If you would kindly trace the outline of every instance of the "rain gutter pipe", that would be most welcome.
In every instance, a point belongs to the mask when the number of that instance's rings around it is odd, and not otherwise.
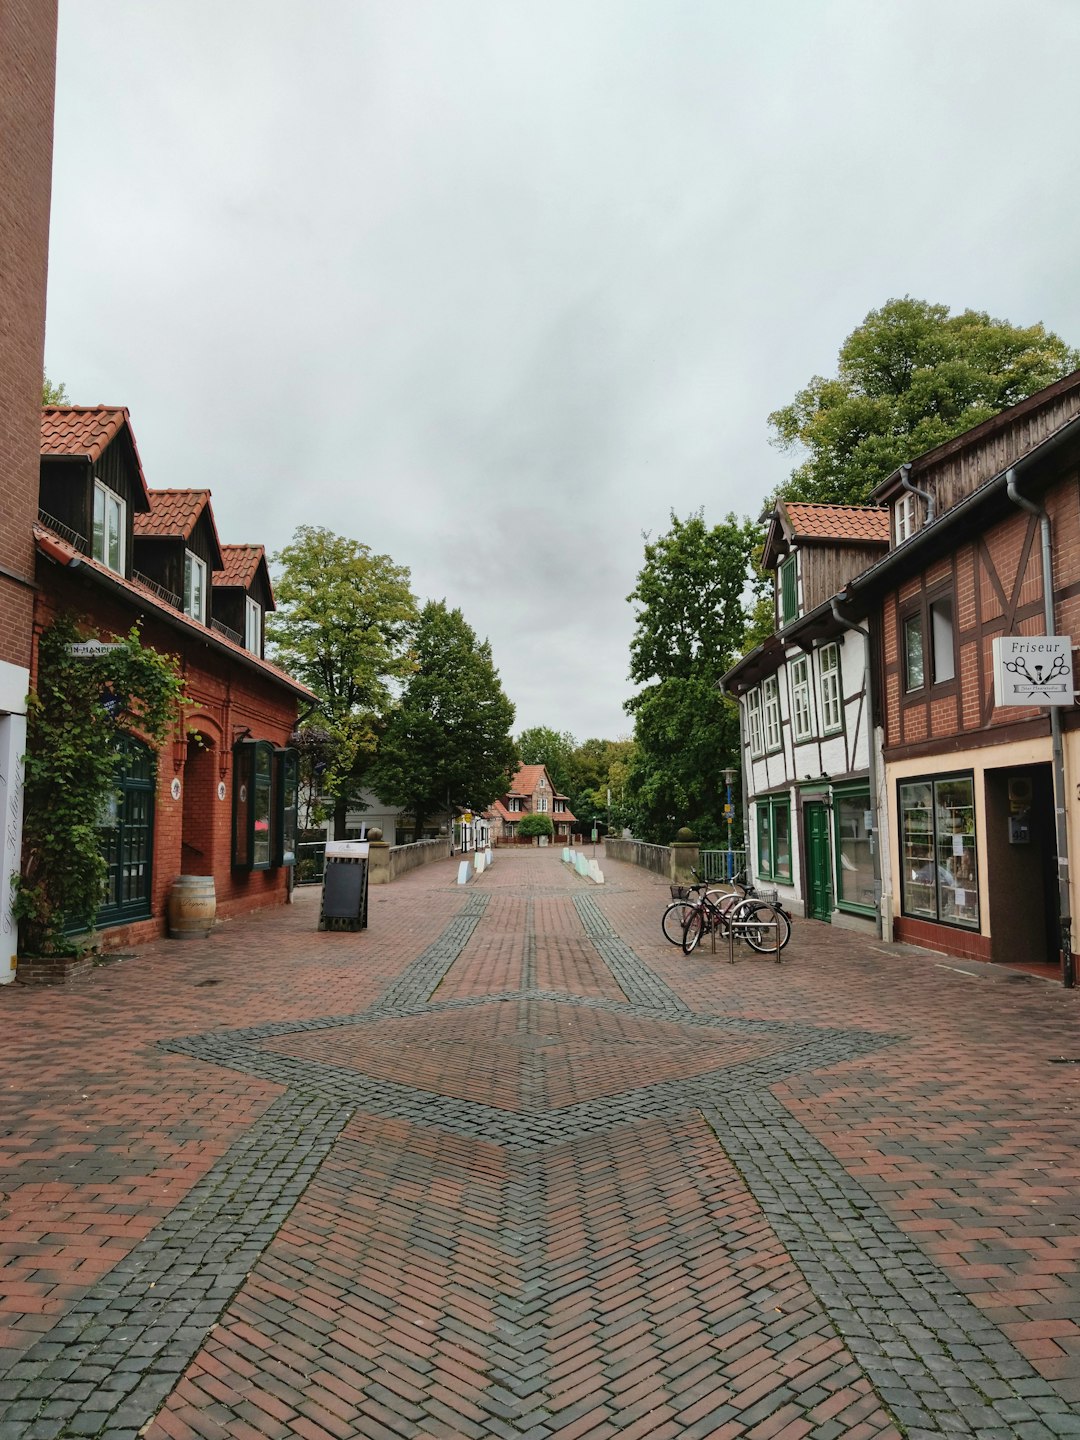
[[[830,606],[833,617],[845,630],[858,633],[864,637],[864,680],[865,708],[868,751],[868,769],[871,794],[871,814],[873,822],[873,831],[871,837],[871,849],[874,883],[876,921],[879,938],[891,939],[891,936],[882,936],[882,885],[878,819],[880,811],[879,802],[877,757],[871,699],[871,687],[872,669],[869,628],[858,624],[840,613],[837,595],[833,595],[830,600]]]
[[[1071,948],[1071,905],[1062,730],[1059,706],[1050,705],[1050,714],[1058,879],[1058,902],[1062,975],[1063,988],[1073,988],[1076,982]],[[1006,474],[1006,489],[1009,499],[1016,505],[1039,519],[1040,525],[1045,634],[1049,636],[1057,633],[1054,610],[1051,521],[1046,509],[1020,494],[1017,488],[1017,468],[1010,468]]]
[[[927,505],[927,511],[924,523],[928,525],[935,519],[935,500],[932,492],[916,487],[910,479],[911,462],[900,465],[899,470],[901,485],[903,489],[925,500]]]

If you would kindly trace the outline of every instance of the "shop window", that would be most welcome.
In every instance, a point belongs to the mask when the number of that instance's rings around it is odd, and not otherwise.
[[[235,868],[252,870],[270,868],[272,855],[273,745],[267,741],[243,740],[234,747],[233,802],[233,863]]]
[[[156,757],[150,748],[132,737],[125,736],[119,742],[120,766],[100,824],[100,841],[107,868],[105,890],[95,923],[102,927],[150,917]]]
[[[781,725],[778,686],[776,677],[769,677],[763,682],[762,689],[764,716],[764,730],[765,748],[769,753],[781,749]]]
[[[757,870],[758,878],[787,881],[791,881],[790,798],[786,795],[756,801],[758,839]]]
[[[274,865],[294,866],[296,862],[298,830],[299,780],[299,756],[295,749],[288,748],[275,751],[276,770],[276,821],[274,835]]]
[[[764,752],[762,720],[762,699],[760,689],[756,688],[748,692],[746,698],[747,725],[751,755],[755,757],[761,756]]]
[[[792,711],[794,736],[797,741],[809,740],[813,733],[813,722],[808,657],[804,656],[792,662],[790,667],[792,696]]]
[[[125,574],[126,501],[100,481],[94,480],[93,513],[92,557],[114,572]]]
[[[873,913],[876,898],[872,846],[872,818],[869,789],[834,790],[834,810],[836,827],[837,879],[837,902],[840,908]]]
[[[834,643],[823,647],[820,652],[819,662],[821,690],[823,734],[838,732],[842,727],[842,710],[839,647]]]
[[[977,930],[979,922],[977,862],[973,777],[961,775],[901,783],[899,789],[902,903],[903,914]]]
[[[787,625],[798,617],[797,571],[797,556],[791,555],[780,564],[779,571],[780,611],[781,625]]]

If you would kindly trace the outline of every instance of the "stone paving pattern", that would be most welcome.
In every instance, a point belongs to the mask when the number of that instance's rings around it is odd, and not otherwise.
[[[1077,997],[1017,971],[963,964],[800,921],[782,966],[742,950],[736,967],[704,950],[686,958],[658,933],[666,887],[652,874],[615,864],[597,890],[540,850],[505,854],[467,891],[439,864],[372,893],[371,929],[358,936],[316,932],[317,895],[301,891],[293,908],[222,925],[209,941],[150,946],[65,992],[0,991],[4,1117],[0,1130],[0,1437],[373,1437],[697,1437],[706,1440],[972,1435],[987,1440],[1080,1434],[1080,1064]]]

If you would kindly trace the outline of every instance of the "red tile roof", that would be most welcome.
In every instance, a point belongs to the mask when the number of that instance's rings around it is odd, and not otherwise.
[[[193,619],[166,602],[146,586],[118,574],[86,554],[82,553],[42,523],[34,523],[33,532],[38,550],[55,564],[68,565],[73,561],[94,579],[123,593],[126,597],[174,626],[263,672],[267,677],[285,686],[294,693],[308,700],[316,700],[315,693],[272,663],[259,657],[220,633]]]
[[[101,405],[93,407],[43,407],[41,421],[41,456],[46,457],[84,458],[91,462],[96,462],[120,432],[126,427],[133,451],[140,482],[145,492],[146,481],[127,408]]]
[[[784,501],[783,506],[796,540],[818,539],[836,542],[874,543],[889,544],[889,511],[883,507],[857,506]]]
[[[531,765],[521,764],[512,780],[510,794],[531,797],[534,793],[540,778],[546,774],[546,767],[542,765]]]
[[[223,563],[222,568],[214,573],[213,584],[217,586],[248,588],[255,577],[260,561],[265,560],[265,547],[261,545],[225,544],[221,546]]]
[[[211,492],[207,490],[155,490],[149,491],[151,506],[149,514],[134,516],[134,534],[139,537],[188,539],[210,499]]]

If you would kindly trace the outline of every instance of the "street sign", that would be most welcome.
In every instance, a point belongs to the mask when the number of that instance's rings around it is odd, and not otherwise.
[[[1071,636],[996,636],[992,642],[994,677],[994,700],[996,706],[1070,706],[1075,702]]]

